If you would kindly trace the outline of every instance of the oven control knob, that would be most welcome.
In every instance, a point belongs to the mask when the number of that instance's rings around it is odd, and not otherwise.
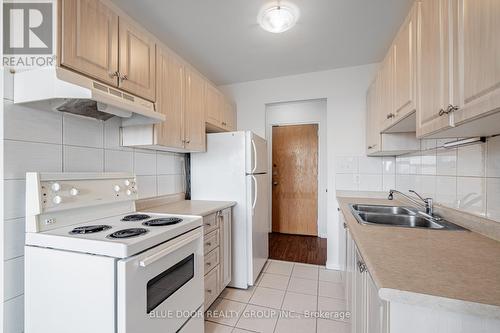
[[[132,193],[132,191],[128,189],[129,190],[126,190],[127,197],[128,195],[129,197]]]
[[[121,191],[121,187],[119,185],[115,185],[114,187],[114,191],[116,192],[120,192]]]
[[[53,183],[51,187],[51,189],[55,192],[57,192],[61,190],[61,186],[60,184],[56,182],[57,183]]]
[[[79,190],[76,188],[72,188],[70,191],[70,195],[73,196],[77,196],[79,194]]]
[[[130,181],[129,180],[125,180],[124,182],[125,186],[129,186],[130,185]]]
[[[62,200],[61,196],[55,196],[52,201],[53,201],[54,204],[59,204],[63,201]]]

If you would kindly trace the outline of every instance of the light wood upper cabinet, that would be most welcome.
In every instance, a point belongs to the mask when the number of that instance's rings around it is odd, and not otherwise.
[[[448,117],[443,113],[451,102],[450,85],[450,68],[449,28],[450,9],[448,0],[424,0],[418,3],[417,57],[418,81],[417,136],[421,137],[450,127],[450,123]]]
[[[235,104],[228,99],[226,97],[225,102],[224,109],[223,124],[224,128],[228,131],[235,131],[236,129],[237,119],[236,108]]]
[[[366,102],[367,106],[366,123],[367,128],[366,137],[367,151],[366,149],[367,155],[372,154],[380,149],[380,138],[381,138],[379,126],[377,126],[379,121],[378,108],[378,104],[377,97],[378,99],[377,85],[379,81],[378,77],[372,84],[368,90]]]
[[[96,0],[63,0],[61,13],[62,15],[61,29],[62,33],[61,44],[61,65],[65,66],[78,71],[84,74],[114,86],[118,83],[117,79],[118,65],[118,16],[109,8],[100,1]]]
[[[222,122],[221,118],[223,109],[223,97],[221,93],[211,84],[208,82],[206,83],[205,100],[206,98],[205,105],[205,110],[206,122],[212,125],[217,126],[221,126]]]
[[[458,83],[459,99],[455,105],[459,108],[455,113],[455,123],[457,124],[485,114],[491,111],[497,111],[500,107],[500,0],[458,0],[457,21],[456,25],[458,38],[457,43],[456,56],[459,66],[459,74],[455,81]]]
[[[154,130],[156,138],[156,144],[163,146],[184,149],[184,117],[185,95],[185,71],[183,63],[176,57],[159,47],[157,53],[157,111],[165,115],[167,120],[159,124],[156,124]]]
[[[128,19],[120,17],[119,24],[119,71],[120,75],[119,82],[119,87],[123,89],[146,99],[153,101],[155,100],[155,84],[156,80],[155,75],[155,45],[155,41],[152,35],[138,27]]]
[[[383,130],[387,128],[393,124],[395,116],[394,109],[394,55],[395,57],[394,47],[391,48],[384,61],[381,68],[380,73],[380,89],[377,94],[380,94],[380,101],[379,120],[380,128]]]
[[[198,73],[188,68],[186,70],[186,95],[185,126],[185,148],[190,151],[206,151],[205,119],[205,110],[204,106],[205,100],[205,80]]]
[[[415,6],[405,21],[394,42],[394,112],[396,121],[404,117],[410,113],[416,110],[416,23]]]

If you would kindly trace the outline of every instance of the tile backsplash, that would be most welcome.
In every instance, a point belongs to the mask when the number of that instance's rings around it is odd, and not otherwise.
[[[366,191],[388,191],[391,187],[406,193],[411,188],[423,195],[435,198],[436,203],[494,220],[500,222],[500,136],[488,138],[487,142],[445,150],[442,146],[445,142],[453,141],[453,139],[440,140],[432,140],[426,139],[421,141],[421,148],[419,152],[395,157],[372,157],[350,156],[336,157],[336,190]]]
[[[62,113],[37,110],[22,106],[12,104],[11,77],[6,74],[4,104],[4,182],[5,186],[4,207],[4,272],[5,276],[4,287],[4,331],[15,333],[23,331],[24,253],[25,175],[26,171],[57,172],[128,172],[137,174],[139,196],[142,198],[183,192],[185,188],[184,163],[184,155],[180,154],[120,147],[120,120],[116,118],[103,122]]]

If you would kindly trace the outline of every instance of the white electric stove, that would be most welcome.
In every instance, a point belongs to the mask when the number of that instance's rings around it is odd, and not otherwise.
[[[26,187],[25,308],[25,333],[89,332],[118,333],[203,332],[202,306],[203,302],[203,268],[202,221],[201,217],[136,212],[137,187],[134,175],[119,173],[95,174],[72,173],[52,174],[28,173]]]

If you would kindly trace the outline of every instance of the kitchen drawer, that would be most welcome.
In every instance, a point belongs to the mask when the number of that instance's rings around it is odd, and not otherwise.
[[[213,214],[203,217],[203,222],[204,234],[207,234],[215,230],[219,227],[217,215],[215,212],[214,214]]]
[[[218,247],[213,250],[207,254],[205,255],[204,264],[205,262],[204,269],[204,274],[207,274],[208,272],[219,264],[219,257],[220,247]]]
[[[214,249],[219,246],[219,230],[216,230],[204,236],[204,252],[205,256],[207,254]]]
[[[219,294],[218,285],[219,287],[219,282],[220,266],[218,266],[211,270],[205,277],[204,281],[205,287],[204,285],[205,295],[205,301],[204,306],[207,310],[214,301],[215,301]]]

